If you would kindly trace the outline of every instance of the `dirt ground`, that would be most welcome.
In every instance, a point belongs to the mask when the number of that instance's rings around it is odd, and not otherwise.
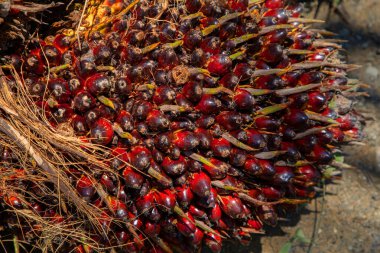
[[[279,253],[284,244],[288,242],[297,229],[301,229],[307,238],[312,239],[312,245],[295,243],[289,252],[296,253],[306,252],[311,253],[380,253],[380,136],[380,107],[380,0],[344,0],[339,12],[331,12],[328,21],[322,26],[336,33],[338,38],[347,40],[342,53],[346,56],[348,62],[362,65],[360,69],[350,73],[352,78],[357,78],[372,86],[366,90],[371,96],[367,98],[361,98],[358,102],[358,108],[373,119],[366,124],[364,146],[351,146],[343,149],[347,155],[346,162],[356,167],[355,169],[344,171],[342,180],[327,186],[325,197],[321,197],[311,203],[307,207],[302,209],[295,215],[280,223],[281,228],[270,229],[267,236],[258,237],[249,247],[233,247],[226,249],[226,252],[248,252]],[[323,5],[318,15],[318,19],[326,19],[328,15],[327,5]],[[312,17],[315,9],[311,9]]]

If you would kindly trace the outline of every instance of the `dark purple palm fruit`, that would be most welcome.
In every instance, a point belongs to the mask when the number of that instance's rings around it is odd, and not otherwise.
[[[86,91],[82,91],[77,93],[73,100],[73,107],[77,112],[82,113],[87,111],[95,107],[96,106],[96,102],[95,98],[88,92]]]

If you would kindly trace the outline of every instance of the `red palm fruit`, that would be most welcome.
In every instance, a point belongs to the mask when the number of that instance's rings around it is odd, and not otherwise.
[[[281,78],[276,75],[265,75],[267,76],[263,76],[259,77],[255,80],[256,88],[263,89],[268,89],[272,90],[279,89],[284,87],[285,83]]]
[[[237,88],[239,89],[236,89],[233,97],[233,101],[234,101],[238,109],[239,109],[243,111],[251,111],[254,109],[255,101],[254,97],[247,91],[243,89]]]
[[[271,9],[267,11],[262,15],[265,17],[272,17],[276,18],[277,24],[284,24],[288,23],[288,16],[286,10],[282,9]]]
[[[313,149],[309,156],[311,160],[319,164],[329,164],[333,159],[334,158],[333,155],[328,148],[323,147],[319,145],[315,145],[313,148]]]
[[[17,197],[15,193],[9,193],[5,195],[4,196],[4,200],[6,204],[14,208],[18,209],[22,209],[23,207],[23,205],[21,199],[18,197]]]
[[[73,108],[77,111],[82,113],[87,111],[95,107],[96,106],[96,102],[95,98],[88,92],[86,91],[82,91],[77,93],[73,100]]]
[[[301,109],[301,110],[305,109],[308,105],[309,101],[309,97],[307,93],[300,93],[298,94],[292,95],[288,97],[291,102],[290,106],[293,108]]]
[[[84,175],[82,175],[81,178],[79,178],[76,184],[76,189],[81,196],[86,198],[88,200],[94,196],[96,191],[94,186],[94,182],[92,182],[88,176]]]
[[[194,123],[189,120],[185,119],[187,120],[176,121],[171,123],[170,126],[171,131],[184,130],[194,130],[195,126]]]
[[[320,112],[322,110],[327,106],[327,102],[328,102],[326,98],[321,92],[315,91],[316,92],[311,92],[308,94],[309,98],[308,106],[307,106],[309,110],[316,112]]]
[[[200,128],[207,129],[211,127],[215,122],[215,117],[214,117],[210,115],[203,115],[195,121],[196,125],[196,126]]]
[[[64,218],[54,210],[52,209],[50,209],[46,211],[45,210],[44,217],[49,218],[49,220],[55,223],[62,223],[64,220]]]
[[[54,108],[53,113],[54,120],[58,123],[61,123],[66,122],[72,117],[74,113],[70,105],[68,104],[59,104]]]
[[[190,189],[191,189],[193,193],[200,197],[208,197],[210,196],[211,186],[211,181],[208,175],[207,175],[203,172],[198,172],[200,173],[195,173],[191,174],[189,181],[190,185]]]
[[[196,135],[199,141],[199,148],[206,150],[210,149],[212,140],[212,136],[210,132],[207,130],[200,128],[196,128],[194,132]]]
[[[166,22],[160,26],[160,32],[159,34],[160,42],[164,43],[171,42],[175,39],[177,32],[176,26],[172,23]]]
[[[208,71],[212,74],[221,76],[227,74],[227,72],[229,72],[232,66],[232,61],[228,55],[224,54],[215,54],[210,58],[208,63],[207,66]]]
[[[118,96],[123,97],[128,97],[133,89],[133,87],[130,80],[126,77],[119,77],[121,78],[117,78],[114,83],[115,87],[115,92]]]
[[[128,161],[128,154],[124,148],[120,147],[116,147],[112,149],[110,157],[110,165],[112,169],[118,170],[126,166],[126,165]]]
[[[146,101],[140,101],[142,100],[138,101],[133,105],[132,112],[133,117],[140,121],[144,121],[146,118],[149,112],[153,109],[153,105],[150,103]]]
[[[204,233],[201,229],[197,228],[196,229],[192,236],[191,235],[190,243],[193,245],[197,246],[197,247],[201,245],[204,235]]]
[[[42,54],[41,57],[41,59],[47,60],[49,62],[49,66],[56,66],[60,64],[61,58],[61,53],[55,46],[51,45],[45,45],[40,53]],[[43,50],[43,54],[42,52]]]
[[[344,139],[345,135],[342,130],[338,127],[332,127],[328,129],[328,130],[332,132],[333,136],[334,143],[335,142],[342,142]]]
[[[305,85],[313,83],[319,83],[323,80],[324,76],[324,74],[320,72],[316,71],[309,71],[311,72],[306,72],[301,75],[298,82],[301,85]]]
[[[229,166],[225,163],[221,161],[214,158],[210,158],[209,160],[212,165],[205,164],[203,167],[203,169],[207,172],[211,179],[216,180],[225,178],[227,174]]]
[[[284,196],[284,192],[279,189],[272,186],[268,187],[262,187],[261,190],[262,193],[266,199],[271,200],[276,200],[280,199]]]
[[[254,123],[256,128],[262,130],[273,132],[277,131],[281,124],[278,119],[268,116],[259,116],[254,119]]]
[[[83,84],[78,78],[74,77],[73,77],[69,79],[68,82],[69,89],[72,95],[74,95],[83,90]]]
[[[172,159],[168,157],[165,157],[161,165],[163,169],[168,175],[176,177],[182,175],[187,169],[187,164],[184,157],[182,156],[181,156],[177,159]]]
[[[293,169],[291,167],[283,166],[275,166],[275,174],[273,180],[275,184],[284,185],[290,183],[291,181],[294,177]]]
[[[186,8],[188,12],[193,13],[197,12],[202,6],[202,1],[200,0],[186,0],[185,3]]]
[[[259,220],[255,219],[249,219],[247,222],[248,227],[252,228],[256,230],[260,231],[263,227],[262,223]]]
[[[228,131],[232,131],[241,128],[242,122],[243,124],[243,119],[240,113],[232,111],[223,111],[217,116],[216,117],[216,122]]]
[[[148,236],[158,236],[159,232],[160,234],[161,226],[159,224],[150,222],[151,221],[146,221],[144,225],[143,232]]]
[[[117,180],[115,175],[109,172],[104,172],[101,176],[99,181],[101,185],[103,185],[105,189],[109,192],[114,193],[116,193],[118,189],[117,184]]]
[[[40,53],[41,49],[33,49],[25,60],[26,68],[29,71],[35,74],[39,75],[43,73],[44,71],[44,65],[43,61],[40,56]]]
[[[247,159],[247,153],[243,150],[237,148],[233,148],[231,151],[231,156],[230,154],[229,162],[232,166],[239,167],[243,166],[245,163]]]
[[[71,125],[74,130],[77,136],[78,135],[85,135],[88,131],[88,127],[84,117],[83,117],[79,115],[74,115],[71,119]]]
[[[211,149],[214,155],[221,158],[226,158],[230,156],[231,150],[232,148],[230,142],[223,138],[213,138],[212,142],[211,143]]]
[[[290,126],[295,129],[304,129],[308,126],[309,120],[308,116],[302,111],[298,109],[289,109],[287,113],[284,117],[284,122]]]
[[[141,189],[142,186],[145,180],[144,176],[133,169],[129,167],[127,167],[123,170],[122,174],[125,182],[126,187],[134,189]]]
[[[69,89],[69,87],[67,81],[61,78],[53,78],[51,79],[50,79],[48,84],[48,88],[51,93],[59,103],[64,103],[69,101],[71,93]]]
[[[250,79],[254,73],[254,72],[251,66],[247,63],[238,63],[235,67],[233,72],[234,72],[235,75],[239,77],[240,81],[245,81]]]
[[[115,236],[117,240],[117,244],[119,245],[123,245],[128,243],[130,239],[130,233],[128,231],[124,230],[119,230],[115,232]]]
[[[271,43],[269,44],[264,46],[264,47],[260,54],[260,59],[266,61],[264,62],[272,63],[279,62],[283,57],[283,47],[279,44],[275,43]]]
[[[155,136],[154,143],[155,147],[161,151],[166,152],[169,148],[171,144],[171,139],[170,141],[169,133],[161,133],[163,134],[158,134]]]
[[[323,129],[317,134],[316,135],[317,139],[319,144],[323,145],[330,144],[333,140],[334,136],[333,132],[328,129]]]
[[[187,216],[185,217],[180,217],[177,219],[177,223],[176,226],[179,232],[186,237],[190,237],[193,236],[196,230],[195,221],[193,217],[190,213],[187,212],[185,215]]]
[[[208,232],[206,232],[204,236],[204,242],[207,247],[214,253],[218,253],[221,252],[222,248],[222,238],[218,235],[214,233]]]
[[[56,35],[53,41],[53,45],[62,53],[66,51],[69,47],[71,43],[69,37],[62,34]]]
[[[183,86],[182,91],[182,95],[186,98],[193,103],[197,103],[201,100],[203,93],[203,86],[201,82],[193,81],[189,81]]]
[[[297,148],[295,144],[291,142],[281,142],[281,146],[280,149],[287,152],[286,153],[285,155],[284,153],[284,157],[288,160],[292,161],[296,161],[300,159],[301,157],[301,155]]]
[[[239,84],[240,80],[238,76],[232,72],[228,73],[221,78],[218,83],[219,83],[219,85],[227,88],[231,90],[235,90],[236,86]]]
[[[310,135],[300,139],[297,139],[295,143],[297,147],[302,153],[307,154],[311,152],[314,147],[317,143],[317,139],[314,135]]]
[[[261,205],[256,208],[256,213],[262,222],[273,227],[277,225],[278,218],[277,213],[274,207],[270,205]]]
[[[266,141],[263,135],[259,132],[253,129],[248,129],[244,131],[247,135],[247,140],[245,141],[247,145],[256,149],[260,149],[265,147],[266,145]]]
[[[345,131],[350,130],[355,127],[355,120],[356,120],[351,114],[348,114],[341,116],[336,119],[336,121],[338,121],[340,125],[340,129],[343,131]]]
[[[204,94],[199,102],[195,107],[195,109],[203,113],[208,115],[211,114],[217,114],[219,113],[222,106],[222,104],[220,100],[214,96],[212,95],[206,95]]]
[[[328,108],[326,108],[320,113],[321,115],[332,119],[336,119],[338,117],[337,112],[332,109],[331,109],[327,107]]]
[[[260,168],[258,164],[256,159],[247,159],[245,163],[243,168],[244,173],[248,173],[246,174],[257,176],[255,175],[260,174]]]
[[[297,167],[296,171],[297,175],[297,179],[300,179],[306,181],[314,182],[318,182],[319,179],[320,181],[321,175],[321,174],[314,166],[310,165],[307,165],[303,166]]]
[[[109,144],[112,140],[114,135],[112,123],[108,120],[103,118],[99,118],[91,127],[91,141],[96,144],[105,145]]]
[[[221,209],[219,204],[218,203],[214,203],[216,204],[210,209],[209,208],[208,215],[208,219],[212,222],[218,224],[220,220],[222,217],[222,209]]]
[[[207,219],[207,213],[203,210],[193,205],[190,205],[188,212],[194,217],[198,219],[198,218],[201,219]]]
[[[37,214],[39,215],[43,215],[44,209],[45,209],[43,205],[40,203],[34,201],[30,203],[30,206],[33,211]]]
[[[101,74],[97,73],[97,74],[92,75],[86,79],[85,84],[86,87],[89,92],[94,96],[104,95],[108,93],[111,88],[111,84],[108,78],[105,76]]]
[[[249,1],[247,0],[228,0],[227,4],[230,9],[236,11],[243,11],[247,9]]]
[[[273,31],[269,33],[265,36],[265,40],[269,42],[270,43],[275,43],[282,44],[287,37],[288,33],[287,33],[286,29],[279,29],[274,31]]]
[[[265,2],[264,6],[269,9],[276,9],[283,8],[285,4],[285,1],[283,0],[269,0],[265,1]]]
[[[220,204],[220,206],[223,212],[227,215],[234,219],[238,219],[246,217],[243,209],[243,204],[239,198],[230,196],[219,196]]]
[[[219,29],[219,38],[223,41],[235,37],[237,24],[234,22],[225,22]],[[231,43],[232,41],[230,40],[223,44],[224,48],[228,49],[231,48],[231,49],[236,47],[236,43]],[[231,45],[228,45],[229,44]]]
[[[165,104],[170,103],[175,99],[176,94],[175,92],[170,86],[164,85],[165,86],[161,86],[157,87],[153,96],[153,102],[157,105]]]
[[[176,197],[178,203],[182,208],[187,209],[194,197],[194,196],[189,186],[180,186],[175,188],[176,194],[175,193]]]
[[[300,76],[301,76],[302,72],[300,71],[291,71],[282,75],[281,78],[286,86],[292,86],[292,87],[296,85]]]
[[[215,188],[211,188],[209,196],[199,198],[197,202],[197,206],[198,204],[200,207],[207,208],[207,209],[213,207],[217,201],[218,193]]]
[[[151,152],[146,148],[142,146],[134,146],[131,150],[129,154],[128,153],[130,162],[136,169],[140,170],[144,170],[148,168],[150,166],[151,162]]]
[[[186,150],[191,150],[198,146],[200,142],[198,137],[193,132],[187,131],[177,131],[173,133],[171,137],[171,141],[174,146],[179,148],[181,150],[188,151]]]
[[[115,214],[117,218],[124,218],[128,216],[128,210],[125,204],[126,203],[124,203],[115,197],[112,196],[108,196],[107,198],[108,204],[109,202],[109,207],[114,214]]]
[[[139,213],[145,215],[143,216],[148,216],[150,211],[155,205],[155,200],[153,192],[149,192],[143,196],[139,197],[135,202],[137,210]]]
[[[315,191],[310,188],[300,187],[294,187],[294,193],[296,197],[303,198],[313,198],[315,195],[316,194]]]
[[[172,69],[179,64],[179,59],[174,49],[169,47],[170,48],[164,48],[159,52],[158,59],[158,64],[160,68],[165,69]]]
[[[202,33],[198,30],[190,30],[183,36],[184,47],[188,49],[193,50],[198,47],[199,47],[202,40]]]
[[[210,65],[210,61],[214,61],[216,63],[213,63],[213,67],[207,69],[213,74],[220,75],[221,75],[225,74],[232,65],[232,61],[227,54],[220,54],[221,50],[221,41],[219,37],[211,36],[208,37],[204,38],[202,42],[201,43],[201,49],[206,53],[214,55],[210,57],[208,65]],[[219,22],[213,18],[210,19],[205,19],[211,26],[211,24],[215,24],[214,21]]]
[[[158,197],[156,197],[156,200],[159,205],[160,205],[159,208],[160,208],[164,211],[168,212],[172,212],[173,211],[175,206],[176,206],[176,196],[171,190],[167,189],[160,192],[157,192]]]
[[[150,130],[156,132],[160,132],[164,131],[169,128],[170,122],[167,116],[160,111],[158,110],[153,110],[149,112],[146,119],[146,122]]]
[[[124,131],[129,132],[133,130],[134,128],[134,123],[132,115],[128,112],[124,110],[120,110],[115,120],[115,122],[119,124]]]

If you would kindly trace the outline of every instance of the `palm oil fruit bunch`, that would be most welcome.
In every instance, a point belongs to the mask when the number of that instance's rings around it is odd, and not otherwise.
[[[79,228],[89,234],[90,241],[67,241],[57,245],[57,251],[70,248],[74,252],[93,252],[100,249],[112,249],[118,252],[196,252],[204,246],[215,252],[220,252],[226,240],[237,240],[246,246],[254,235],[263,231],[265,225],[276,226],[278,214],[294,211],[294,206],[306,202],[316,194],[316,188],[331,167],[341,164],[335,160],[341,145],[361,138],[362,119],[352,107],[352,100],[360,83],[346,77],[346,72],[354,66],[341,62],[338,54],[341,47],[331,39],[325,39],[326,31],[310,28],[310,24],[318,21],[301,17],[302,7],[294,1],[276,0],[170,0],[158,1],[142,0],[130,1],[106,0],[97,7],[89,7],[77,31],[66,30],[55,36],[49,36],[35,45],[24,55],[9,56],[14,67],[23,77],[23,84],[44,116],[55,129],[69,129],[84,142],[107,148],[108,152],[99,153],[109,172],[90,166],[85,170],[67,169],[72,185],[87,204],[98,208],[101,212],[98,218],[104,229],[97,230],[80,222],[71,222],[69,228]],[[48,201],[37,198],[38,187],[33,183],[29,187],[33,193],[17,192],[21,197],[5,195],[1,198],[3,209],[31,209],[47,221],[58,224],[82,220],[78,214],[67,217],[57,208],[51,208]],[[8,161],[12,159],[10,150],[3,149],[1,161]],[[107,202],[99,196],[99,186],[107,197]],[[68,201],[68,209],[76,210]],[[12,76],[7,77],[12,85]]]

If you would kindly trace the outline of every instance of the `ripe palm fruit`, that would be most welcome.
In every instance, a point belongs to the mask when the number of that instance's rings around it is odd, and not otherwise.
[[[41,48],[33,49],[21,56],[27,66],[23,70],[24,84],[32,92],[33,101],[46,113],[54,128],[70,122],[76,135],[110,151],[100,155],[109,170],[89,166],[83,171],[70,172],[70,180],[79,195],[90,205],[98,207],[103,213],[98,217],[103,225],[111,229],[96,230],[82,225],[81,216],[74,214],[72,224],[94,237],[98,248],[114,247],[121,251],[150,252],[152,242],[158,251],[171,252],[176,249],[186,252],[197,252],[203,244],[215,252],[220,252],[226,234],[246,244],[250,237],[248,232],[262,230],[263,224],[276,225],[279,207],[304,202],[315,195],[314,187],[320,183],[326,169],[334,163],[335,148],[360,136],[362,125],[361,117],[351,107],[341,111],[334,107],[338,94],[347,95],[358,86],[346,76],[346,71],[353,66],[343,63],[335,56],[340,46],[323,38],[324,31],[310,30],[306,24],[314,21],[300,18],[300,5],[284,0],[248,1],[243,0],[125,1],[99,1],[92,2],[84,12],[82,25],[77,32],[68,32],[40,42],[47,57],[42,57]],[[1,162],[10,161],[9,150],[2,150]],[[33,194],[25,194],[24,201],[34,203]],[[73,249],[77,241],[61,242]],[[13,208],[28,208],[15,202]],[[75,248],[89,247],[90,241]],[[54,206],[50,212],[58,213],[59,208]],[[47,95],[42,91],[47,80]],[[68,203],[72,210],[76,210],[72,203]]]

